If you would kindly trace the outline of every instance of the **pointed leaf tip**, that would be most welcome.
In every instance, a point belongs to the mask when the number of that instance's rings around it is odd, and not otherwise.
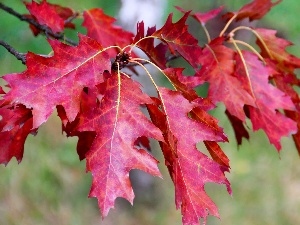
[[[93,181],[89,196],[98,198],[98,204],[104,217],[108,214],[109,210],[114,207],[114,202],[117,197],[121,197],[126,199],[132,204],[134,196],[129,177],[130,170],[135,169],[140,169],[154,176],[161,176],[157,166],[158,161],[145,150],[136,148],[136,142],[138,138],[143,136],[156,139],[156,140],[163,141],[162,133],[157,127],[152,124],[140,110],[140,106],[146,104],[152,104],[153,102],[150,97],[141,91],[138,83],[127,77],[125,75],[113,73],[101,86],[106,90],[99,106],[90,108],[81,115],[78,127],[78,131],[96,131],[96,136],[89,151],[86,153],[87,170],[91,172],[93,177]]]

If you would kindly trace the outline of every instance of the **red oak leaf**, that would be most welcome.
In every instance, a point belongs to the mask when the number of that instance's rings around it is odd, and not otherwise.
[[[32,116],[31,111],[22,106],[19,106],[14,109],[4,108],[0,108],[0,164],[6,164],[10,161],[12,157],[16,157],[19,163],[22,159],[24,150],[24,144],[28,134],[32,132]]]
[[[77,150],[78,155],[80,160],[85,159],[87,153],[90,149],[96,135],[95,131],[91,131],[81,132],[76,129],[78,126],[81,116],[86,112],[90,110],[90,108],[95,108],[99,107],[99,102],[103,96],[102,94],[96,92],[104,92],[104,90],[99,89],[98,91],[96,87],[94,88],[84,88],[81,94],[80,101],[80,112],[74,121],[70,122],[67,117],[66,113],[63,107],[59,105],[57,108],[58,115],[62,122],[62,131],[66,133],[67,135],[72,137],[76,136],[78,137]],[[103,75],[104,79],[108,76],[109,72],[104,71]],[[99,84],[98,87],[102,87],[102,84]],[[101,88],[104,89],[106,88]]]
[[[253,125],[253,130],[255,131],[261,129],[263,129],[267,135],[269,139],[271,144],[272,144],[276,147],[278,151],[281,149],[280,139],[284,136],[288,136],[297,132],[297,124],[292,120],[288,118],[281,114],[282,113],[272,111],[265,105],[258,103],[258,108],[256,108],[249,106],[250,116],[251,121]]]
[[[30,9],[31,15],[29,15],[25,14],[24,16],[28,17],[28,18],[36,20],[39,24],[48,26],[55,34],[55,30],[59,29],[58,30],[57,32],[61,32],[63,31],[62,27],[62,19],[64,23],[63,28],[68,28],[75,29],[75,24],[74,24],[70,22],[66,22],[69,18],[75,15],[73,11],[69,8],[60,6],[60,5],[48,3],[45,1],[38,5],[37,3],[33,2],[32,4],[26,3],[25,3],[28,9]],[[41,31],[35,26],[31,24],[30,23],[30,28],[35,36],[37,36]],[[43,12],[50,10],[51,14],[46,14]],[[48,20],[51,15],[55,18]],[[59,20],[54,20],[56,19],[58,15],[60,18]]]
[[[52,4],[48,3],[48,4],[50,8],[54,9],[54,10],[62,19],[66,20],[75,15],[74,14],[74,13],[72,9],[66,7],[62,7],[62,6],[56,4]]]
[[[164,73],[177,89],[181,91],[186,98],[192,101],[199,97],[198,94],[193,89],[204,81],[200,78],[202,77],[194,76],[187,76],[183,74],[184,68],[168,68],[164,70]],[[213,105],[210,101],[208,105]],[[204,99],[207,101],[208,99],[209,98]]]
[[[40,4],[33,1],[31,3],[27,3],[25,2],[26,7],[32,16],[37,20],[39,24],[48,26],[54,33],[58,33],[63,31],[65,26],[64,20],[68,18],[61,17],[61,15],[65,16],[71,14],[66,14],[66,10],[70,11],[73,15],[72,10],[65,8],[61,11],[62,7],[55,5],[50,4],[45,0],[43,0]],[[59,14],[58,12],[63,12],[63,14],[61,13]]]
[[[137,25],[137,33],[135,37],[133,42],[136,43],[139,48],[144,51],[144,53],[148,56],[150,60],[162,69],[166,68],[167,59],[166,58],[167,46],[161,43],[155,46],[154,43],[154,39],[152,38],[144,38],[150,36],[156,31],[156,27],[148,28],[147,32],[145,37],[144,25],[143,21],[139,23]]]
[[[176,89],[176,90],[180,91],[183,96],[188,100],[194,104],[194,107],[190,113],[191,117],[196,120],[201,124],[206,127],[210,127],[210,129],[213,129],[216,135],[218,134],[219,136],[223,138],[224,141],[228,141],[227,137],[226,136],[223,131],[223,129],[218,126],[218,121],[207,113],[207,111],[212,109],[216,106],[212,104],[207,98],[205,99],[198,96],[195,90],[182,83],[181,80],[183,80],[184,75],[182,74],[183,68],[168,68],[164,70],[163,71],[163,72],[172,83]]]
[[[243,137],[249,140],[249,134],[245,127],[244,126],[243,121],[242,121],[236,117],[232,115],[226,110],[225,112],[234,130],[234,132],[237,142],[238,145],[241,145],[242,143],[242,139]]]
[[[198,12],[191,14],[191,16],[201,24],[204,25],[210,20],[214,19],[224,8],[224,6],[220,6],[219,8],[213,9],[209,11],[204,13]],[[186,11],[180,7],[176,6],[176,7],[180,12],[184,13],[188,12]]]
[[[293,120],[298,123],[297,124],[298,132],[295,134],[293,136],[294,141],[299,154],[300,156],[300,99],[299,95],[292,86],[297,85],[299,86],[299,82],[295,74],[288,74],[280,73],[273,76],[273,78],[275,83],[278,88],[289,96],[290,96],[292,101],[295,105],[297,111],[286,110],[284,111],[287,117]]]
[[[82,26],[86,27],[88,36],[93,38],[103,45],[103,47],[116,46],[116,45],[122,48],[132,43],[132,40],[134,36],[132,33],[124,30],[120,27],[113,24],[116,20],[116,19],[105,14],[102,9],[93,9],[84,11],[84,20]],[[114,57],[120,51],[111,49],[107,52],[109,52],[110,56]]]
[[[205,124],[200,123],[195,120],[188,117],[188,115],[195,106],[182,96],[180,92],[176,91],[171,91],[165,88],[158,88],[163,112],[157,107],[153,105],[148,105],[148,109],[153,123],[163,131],[165,142],[160,142],[168,169],[175,186],[175,199],[177,208],[181,208],[183,218],[182,219],[184,225],[193,224],[198,224],[200,218],[206,219],[208,214],[219,216],[218,211],[216,206],[206,193],[204,189],[205,183],[212,182],[226,185],[230,194],[231,192],[230,185],[224,174],[224,166],[220,164],[227,165],[225,157],[215,154],[216,158],[224,161],[217,163],[196,149],[196,143],[206,140],[209,141],[222,141],[225,139],[214,132],[216,131]],[[217,148],[212,145],[208,148]]]
[[[281,137],[296,133],[297,129],[296,123],[279,112],[277,111],[280,109],[295,110],[295,107],[289,96],[288,96],[277,88],[269,83],[269,73],[270,69],[262,64],[255,54],[244,50],[242,53],[247,68],[245,70],[243,62],[239,56],[236,57],[237,68],[237,71],[243,83],[249,82],[248,88],[252,89],[248,91],[252,93],[255,100],[255,106],[249,106],[250,118],[253,125],[253,130],[263,129],[266,133],[271,143],[279,150],[281,149],[280,141]]]
[[[272,2],[272,0],[255,0],[250,3],[245,5],[240,9],[236,12],[231,12],[227,13],[222,17],[228,20],[235,16],[237,21],[240,20],[247,18],[249,18],[250,21],[255,20],[261,19],[264,15],[268,13],[272,7],[280,3],[283,0],[279,0],[275,2]]]
[[[2,87],[0,85],[0,94],[5,94],[5,93]]]
[[[67,116],[63,107],[61,106],[57,106],[57,111],[60,118],[62,122],[62,131],[66,133],[68,137],[74,137],[74,136],[78,137],[77,148],[76,147],[79,158],[81,160],[85,159],[87,151],[88,152],[89,151],[94,140],[96,135],[94,131],[80,132],[75,129],[78,125],[80,114],[77,117],[74,121],[70,122],[68,120]]]
[[[297,129],[298,129],[297,133],[293,134],[293,138],[294,142],[300,156],[300,113],[299,113],[300,111],[299,104],[297,108],[298,109],[296,113],[296,111],[293,111],[285,110],[285,113],[287,117],[295,121],[296,123],[297,121]]]
[[[230,172],[229,171],[230,167],[229,164],[229,160],[228,158],[217,143],[213,141],[204,141],[204,143],[207,149],[215,162],[219,163],[222,166],[224,166],[224,171]]]
[[[195,68],[198,68],[199,64],[198,62],[198,58],[201,53],[201,49],[198,44],[198,40],[191,35],[188,31],[188,27],[185,23],[189,15],[189,11],[178,21],[176,23],[172,23],[172,14],[170,14],[166,22],[162,28],[154,32],[152,35],[158,38],[167,44],[173,55],[177,51],[189,64]]]
[[[269,58],[276,61],[279,64],[278,67],[283,67],[284,70],[291,71],[295,69],[296,68],[300,68],[300,59],[297,57],[288,53],[285,49],[289,46],[293,44],[292,43],[284,39],[276,37],[276,30],[271,30],[262,28],[258,28],[254,31],[259,35],[260,39],[257,39],[257,43],[260,47],[262,52],[261,53],[262,57]],[[261,41],[262,39],[263,43]]]
[[[213,117],[205,111],[205,109],[200,106],[198,102],[193,102],[194,105],[195,103],[195,107],[190,113],[191,117],[204,127],[207,128],[209,127],[209,130],[214,132],[214,134],[222,138],[222,141],[228,141],[228,139],[223,130],[218,124],[218,120]]]
[[[151,149],[150,142],[148,138],[144,136],[140,137],[136,140],[135,145],[138,147],[142,147],[149,151],[151,151]]]
[[[26,56],[26,62],[27,70],[18,74],[8,74],[4,78],[12,89],[4,96],[4,104],[22,104],[33,111],[33,127],[36,128],[46,121],[57,105],[62,105],[66,112],[69,121],[73,121],[78,113],[80,105],[80,95],[84,87],[93,87],[103,81],[102,73],[106,70],[110,70],[111,63],[107,54],[102,51],[102,46],[94,40],[79,34],[80,41],[78,46],[74,47],[63,44],[55,40],[49,40],[54,52],[54,56],[50,57],[43,57],[29,52]]]
[[[195,80],[200,77],[188,76],[184,76],[183,73],[184,68],[168,68],[164,70],[163,71],[165,75],[172,83],[176,89],[177,90],[181,91],[184,97],[191,101],[195,100],[199,97],[195,90],[192,88],[195,87],[191,85],[191,83],[194,84]]]
[[[223,102],[230,113],[238,118],[243,121],[245,120],[245,114],[243,109],[244,105],[255,105],[254,99],[251,96],[248,91],[244,89],[240,81],[238,76],[234,76],[234,72],[235,66],[234,57],[235,53],[230,49],[223,45],[223,38],[217,38],[211,42],[208,46],[204,48],[203,53],[199,59],[202,65],[201,69],[197,74],[203,81],[207,81],[210,84],[208,93],[208,97],[215,103],[219,102]]]
[[[203,107],[198,104],[199,105],[190,112],[192,118],[199,122],[202,126],[208,128],[220,137],[222,137],[223,141],[228,141],[228,139],[223,130],[218,124],[218,121],[209,114],[206,111],[206,105]],[[222,171],[229,171],[230,166],[229,165],[229,160],[228,158],[216,142],[212,141],[204,141],[204,143],[207,149],[215,162],[219,163],[222,167]]]
[[[99,107],[92,107],[80,117],[80,122],[77,129],[80,131],[96,131],[96,136],[89,152],[86,154],[87,170],[92,172],[93,178],[93,182],[89,196],[98,198],[98,202],[103,216],[107,215],[110,208],[113,208],[116,197],[123,197],[132,203],[134,195],[129,178],[129,171],[133,169],[139,169],[156,176],[161,176],[157,166],[157,161],[145,150],[136,148],[135,144],[137,139],[142,136],[149,137],[162,141],[163,138],[160,130],[156,127],[144,116],[140,110],[141,105],[148,104],[152,104],[152,98],[141,92],[139,84],[124,75],[113,74],[101,85],[105,93],[100,103]]]

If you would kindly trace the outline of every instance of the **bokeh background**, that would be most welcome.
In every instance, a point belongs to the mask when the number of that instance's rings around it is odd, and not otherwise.
[[[19,165],[14,158],[6,167],[0,164],[0,225],[29,225],[36,224],[45,225],[56,224],[65,225],[69,224],[76,225],[114,225],[118,224],[127,225],[181,225],[180,211],[176,211],[174,201],[174,189],[171,181],[164,166],[162,155],[154,143],[153,153],[160,161],[160,168],[165,179],[153,178],[142,172],[136,171],[131,173],[136,196],[133,207],[121,198],[117,200],[115,209],[111,210],[107,218],[102,222],[96,199],[87,199],[92,175],[85,173],[85,161],[80,162],[76,153],[76,138],[67,138],[61,132],[61,125],[54,112],[52,118],[40,128],[37,136],[30,136],[27,141],[25,147],[24,159]],[[233,197],[227,194],[225,187],[212,184],[205,185],[207,191],[219,207],[221,219],[209,217],[207,225],[236,224],[251,225],[255,224],[290,225],[300,224],[300,159],[292,142],[287,137],[282,140],[283,149],[279,155],[269,143],[264,133],[260,131],[251,134],[251,142],[243,140],[243,145],[238,148],[229,123],[225,118],[223,105],[219,105],[213,113],[220,121],[220,125],[224,128],[231,142],[221,145],[231,161],[231,172],[228,177],[232,185]],[[300,6],[298,0],[285,0],[273,9],[261,22],[252,25],[273,28],[279,30],[279,34],[291,40],[296,45],[288,50],[299,57],[300,43],[300,24],[298,20]],[[41,54],[48,54],[51,50],[43,36],[33,37],[26,23],[22,22],[3,11],[0,11],[0,39],[5,40],[21,52],[30,51]],[[187,9],[192,9],[196,11],[205,11],[224,4],[229,10],[236,10],[249,1],[235,0],[222,0],[208,1],[190,0],[186,1],[174,0],[165,1],[163,10],[157,9],[152,12],[156,18],[161,18],[161,25],[170,12],[174,12],[174,17],[179,19],[180,15],[174,8],[175,4]],[[118,1],[95,0],[89,1],[55,0],[48,1],[70,7],[80,11],[99,6],[112,16],[121,17],[119,13],[122,3]],[[25,67],[5,50],[0,45],[0,75],[22,71]],[[0,1],[21,13],[26,13],[26,9],[20,0],[2,0]],[[200,28],[190,21],[192,32],[200,39],[204,36]],[[76,33],[68,31],[67,35],[75,39]],[[128,10],[128,19],[135,12]],[[135,30],[135,26],[125,25],[130,29]],[[218,28],[219,24],[210,24],[214,28]],[[245,34],[249,41],[253,40]],[[126,22],[123,15],[121,20]],[[143,0],[148,3],[152,0]],[[84,33],[84,29],[79,30]]]

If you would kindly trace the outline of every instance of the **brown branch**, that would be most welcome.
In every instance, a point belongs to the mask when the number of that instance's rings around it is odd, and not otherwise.
[[[68,19],[64,21],[64,24],[70,23],[80,15],[80,14],[81,13],[77,12],[72,16],[68,18]]]
[[[26,55],[23,53],[21,53],[19,52],[7,43],[1,40],[0,41],[0,45],[7,49],[7,51],[11,53],[13,55],[24,64],[26,64]]]
[[[42,31],[46,36],[50,36],[56,39],[62,40],[67,43],[74,46],[77,44],[74,41],[67,38],[65,38],[63,33],[53,33],[53,31],[48,27],[44,25],[39,24],[37,21],[31,18],[29,18],[21,14],[20,14],[13,9],[7,6],[2,3],[0,3],[0,9],[1,9],[12,15],[16,17],[22,21],[24,21],[34,26],[38,29]]]

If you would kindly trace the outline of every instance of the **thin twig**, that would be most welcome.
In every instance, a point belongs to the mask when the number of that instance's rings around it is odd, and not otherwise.
[[[64,24],[70,23],[80,15],[80,14],[81,13],[77,12],[72,16],[68,18],[68,19],[64,21]]]
[[[23,53],[21,53],[19,52],[7,43],[1,40],[0,41],[0,45],[7,49],[7,51],[11,53],[13,55],[24,64],[26,64],[26,55]]]
[[[64,37],[65,36],[61,33],[53,33],[53,31],[48,27],[44,25],[39,24],[36,20],[33,19],[18,13],[13,9],[7,6],[2,3],[0,3],[0,9],[1,9],[14,16],[21,20],[33,25],[34,26],[38,29],[42,31],[47,37],[48,35],[56,39],[62,40],[67,43],[74,46],[77,44],[74,41]]]

